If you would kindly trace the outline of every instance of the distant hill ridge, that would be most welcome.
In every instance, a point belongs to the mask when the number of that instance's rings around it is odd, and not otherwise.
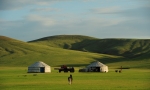
[[[77,35],[59,35],[55,36],[52,36],[39,39],[31,41],[29,42],[32,43],[36,43],[46,45],[52,47],[56,47],[66,49],[76,50],[88,52],[101,53],[105,54],[118,55],[128,57],[135,57],[140,56],[146,54],[146,55],[150,53],[150,39],[100,39],[87,36]]]
[[[53,40],[78,40],[76,39],[80,40],[91,39],[95,39],[97,38],[87,36],[79,35],[54,35],[56,36],[52,36],[44,37],[36,40],[28,41],[30,42],[41,41],[45,41],[50,40],[48,41]]]

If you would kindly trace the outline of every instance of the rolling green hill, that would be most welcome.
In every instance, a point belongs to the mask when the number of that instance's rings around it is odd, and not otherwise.
[[[25,42],[13,39],[8,37],[2,36],[0,36],[0,66],[24,66],[26,67],[33,63],[37,61],[42,61],[50,65],[51,66],[59,66],[65,64],[69,66],[85,66],[94,61],[97,60],[107,65],[111,68],[116,68],[122,66],[132,68],[150,68],[150,61],[149,54],[150,56],[149,49],[149,40],[144,40],[124,39],[99,39],[91,37],[78,35],[60,35],[56,36],[47,37],[29,42]],[[124,58],[125,55],[129,56],[129,58]],[[120,55],[121,56],[116,56],[116,55]]]
[[[94,61],[99,59],[104,60],[107,58],[107,62],[104,63],[106,63],[113,62],[118,60],[119,62],[119,59],[124,58],[122,57],[114,56],[110,55],[98,54],[85,52],[69,50],[65,50],[65,49],[49,47],[44,45],[33,44],[24,42],[17,40],[2,36],[0,36],[0,66],[28,66],[33,63],[37,61],[42,61],[52,66],[57,66],[61,65],[66,64],[70,66],[84,66]],[[112,61],[113,60],[115,61]]]
[[[113,55],[117,55],[127,57],[132,57],[132,58],[144,55],[150,54],[150,39],[99,39],[91,37],[78,35],[59,35],[57,36],[53,36],[40,39],[32,41],[29,42],[32,43],[36,43],[46,45],[52,47],[57,47],[67,49],[83,51],[88,52],[100,53]]]
[[[70,49],[79,48],[80,46],[76,43],[80,43],[84,41],[88,41],[87,42],[87,43],[84,43],[86,44],[89,42],[90,44],[91,42],[90,41],[93,40],[97,40],[97,39],[92,37],[79,35],[58,35],[54,36],[46,37],[43,38],[31,41],[28,42],[31,43],[37,43],[35,44],[39,43],[38,44],[46,45],[52,47],[56,47],[66,49]],[[73,45],[73,44],[77,44],[78,45]]]

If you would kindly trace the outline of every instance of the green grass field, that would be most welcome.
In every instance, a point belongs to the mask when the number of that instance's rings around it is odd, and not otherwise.
[[[109,69],[109,72],[107,73],[79,73],[78,70],[80,68],[76,68],[76,72],[71,74],[74,76],[73,77],[73,84],[71,85],[68,84],[67,78],[70,74],[71,73],[58,73],[58,71],[52,68],[52,72],[50,73],[27,73],[27,67],[0,67],[0,89],[3,90],[150,90],[150,70],[148,69],[123,69],[122,73],[117,73],[113,71],[116,69]],[[35,77],[34,74],[37,74]]]

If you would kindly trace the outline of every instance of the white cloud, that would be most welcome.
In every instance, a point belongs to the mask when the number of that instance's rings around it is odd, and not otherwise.
[[[114,6],[116,7],[112,7],[102,8],[94,8],[90,10],[92,13],[99,14],[111,14],[115,13],[120,12],[120,11],[119,7]]]
[[[29,15],[27,18],[27,20],[32,22],[39,23],[44,26],[49,26],[47,27],[55,25],[56,23],[57,22],[53,19],[49,17],[47,17],[36,15]]]

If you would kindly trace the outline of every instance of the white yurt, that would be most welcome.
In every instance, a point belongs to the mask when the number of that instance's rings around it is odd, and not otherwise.
[[[86,72],[108,72],[108,66],[107,66],[102,63],[98,61],[96,61],[92,63],[86,67]]]
[[[37,61],[39,62],[36,62],[28,67],[28,73],[40,73],[51,72],[51,67],[43,62],[41,61]]]

